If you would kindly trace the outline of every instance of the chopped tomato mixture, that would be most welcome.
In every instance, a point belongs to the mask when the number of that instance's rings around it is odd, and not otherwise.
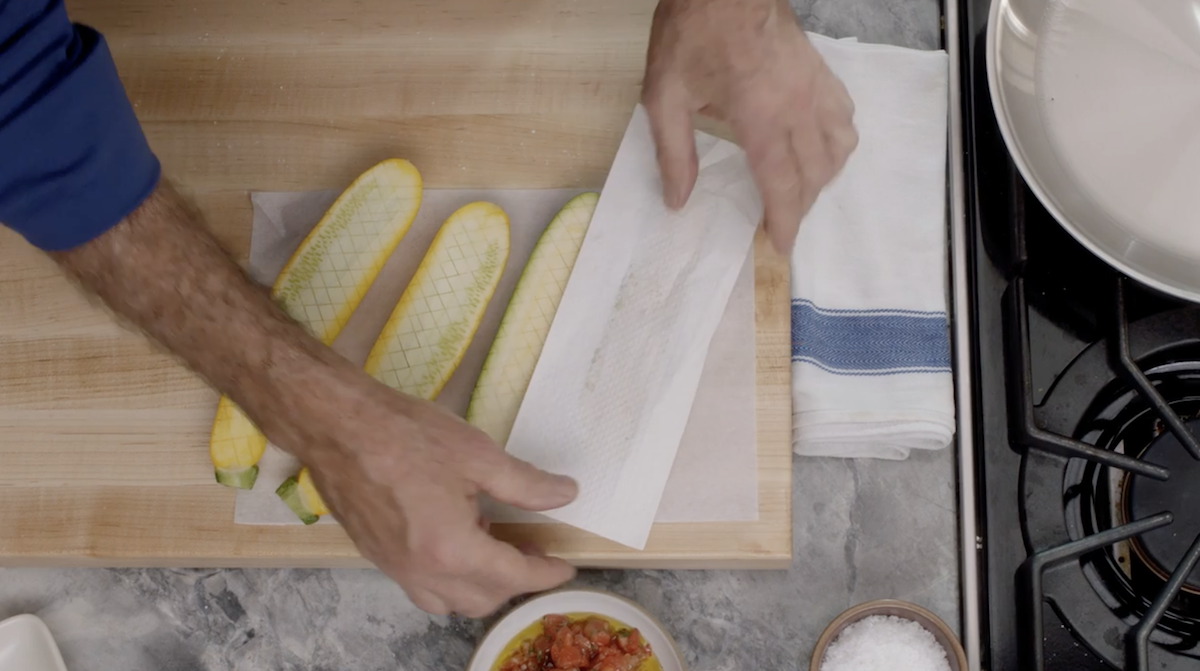
[[[649,645],[636,629],[615,629],[605,620],[594,617],[583,618],[573,621],[562,615],[550,614],[543,618],[543,632],[534,639],[522,642],[500,667],[499,671],[634,671],[652,655]]]

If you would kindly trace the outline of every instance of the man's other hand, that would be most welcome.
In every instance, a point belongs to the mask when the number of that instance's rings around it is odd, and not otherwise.
[[[578,488],[572,479],[547,473],[507,454],[483,433],[437,405],[398,393],[359,371],[345,370],[323,381],[322,408],[309,419],[317,434],[301,441],[319,447],[306,458],[323,499],[365,557],[402,586],[417,607],[432,613],[480,617],[490,614],[514,596],[553,588],[574,577],[574,569],[562,560],[524,552],[489,535],[481,520],[477,497],[484,492],[496,500],[528,510],[541,511],[563,506],[574,499]]]
[[[219,246],[179,195],[164,182],[129,217],[87,244],[50,255],[83,288],[163,346],[246,412],[268,439],[309,466],[320,493],[362,554],[402,586],[417,606],[431,612],[483,616],[518,594],[552,588],[575,574],[567,562],[521,551],[490,536],[480,521],[476,497],[485,492],[500,501],[533,510],[556,508],[574,500],[577,485],[570,479],[545,473],[508,455],[481,432],[432,403],[394,391],[313,337],[272,302],[265,287],[255,285]]]
[[[804,35],[786,0],[660,0],[652,25],[642,100],[652,124],[667,204],[675,209],[684,206],[695,183],[698,167],[693,136],[692,113],[699,113],[727,123],[739,145],[744,149],[764,203],[766,231],[780,253],[790,253],[801,220],[824,188],[840,171],[859,141],[852,122],[854,106],[845,88]]]

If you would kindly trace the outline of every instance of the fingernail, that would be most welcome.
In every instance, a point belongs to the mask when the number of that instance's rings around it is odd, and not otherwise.
[[[543,557],[547,556],[538,545],[530,542],[523,542],[516,547],[524,554],[534,556]]]
[[[794,246],[794,238],[790,240],[784,235],[776,233],[769,236],[772,242],[772,245],[779,254],[785,258],[789,257]]]
[[[560,475],[555,475],[556,487],[561,494],[564,500],[564,504],[575,499],[578,494],[579,488],[578,483],[571,477]]]
[[[688,195],[688,190],[686,186],[681,184],[674,188],[672,198],[671,209],[681,209],[686,203]]]

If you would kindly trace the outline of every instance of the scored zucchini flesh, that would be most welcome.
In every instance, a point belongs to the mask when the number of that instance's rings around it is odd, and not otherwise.
[[[276,489],[276,493],[301,520],[305,524],[312,524],[318,521],[319,517],[330,512],[318,493],[307,466],[301,468],[297,475],[288,478]]]
[[[572,269],[586,234],[599,197],[597,193],[589,192],[573,197],[555,216],[540,237],[520,277],[483,366],[466,413],[467,421],[485,432],[501,447],[505,445],[537,363]]]
[[[420,207],[422,194],[422,178],[415,166],[403,159],[390,159],[377,164],[357,178],[335,201],[293,254],[273,284],[272,296],[282,309],[325,345],[331,344],[344,326],[391,253],[408,231]],[[266,438],[228,397],[221,396],[210,436],[210,456],[219,483],[242,489],[252,489],[258,473],[257,465],[266,447]]]
[[[481,321],[502,274],[509,254],[509,220],[503,210],[492,203],[476,202],[461,207],[448,218],[439,231],[367,358],[365,371],[395,390],[424,399],[434,400],[461,361]]]
[[[368,356],[365,371],[397,391],[427,400],[434,400],[461,361],[481,321],[503,273],[510,249],[509,219],[501,208],[491,203],[475,202],[459,208],[443,223]],[[277,492],[302,520],[307,522],[306,516],[325,506],[314,488],[311,493],[313,505],[296,508],[292,490],[281,487]]]

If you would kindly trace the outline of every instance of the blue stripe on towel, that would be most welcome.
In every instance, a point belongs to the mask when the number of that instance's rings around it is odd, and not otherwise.
[[[830,309],[820,308],[808,300],[794,299],[792,303],[792,361],[809,363],[829,372],[841,375],[867,376],[906,373],[942,373],[951,371],[948,325],[946,313],[885,309],[863,310]]]

